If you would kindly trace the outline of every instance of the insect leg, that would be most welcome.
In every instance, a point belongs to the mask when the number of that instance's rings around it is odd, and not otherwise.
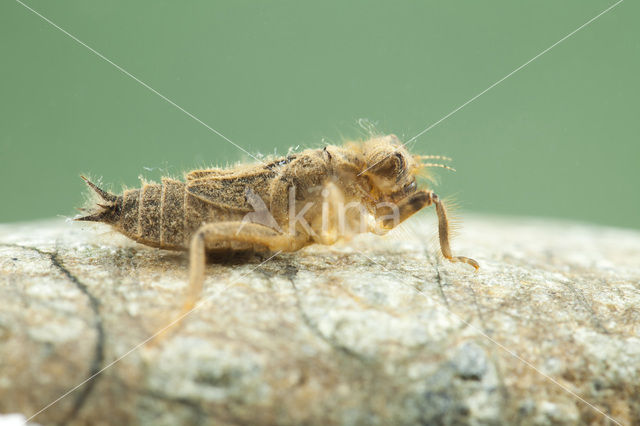
[[[449,224],[445,207],[443,203],[436,194],[430,192],[431,199],[435,205],[438,218],[439,238],[442,255],[451,262],[462,262],[471,265],[477,270],[479,269],[479,264],[474,260],[470,258],[459,256],[453,256],[451,250],[449,240]]]
[[[257,223],[235,222],[221,222],[223,223],[206,224],[199,228],[191,239],[190,250],[190,271],[189,286],[186,300],[183,308],[183,312],[190,310],[194,307],[202,290],[205,273],[205,256],[207,249],[219,248],[221,243],[234,241],[248,243],[273,251],[294,251],[302,247],[304,243],[301,239],[291,235],[280,233],[266,226]]]
[[[189,255],[190,259],[190,278],[186,298],[180,313],[176,317],[175,323],[184,318],[189,312],[195,308],[202,290],[205,275],[206,251],[211,248],[220,249],[220,243],[235,241],[249,243],[259,246],[269,250],[294,251],[304,246],[306,236],[295,237],[290,235],[279,233],[269,227],[255,223],[231,222],[221,222],[223,223],[204,224],[195,232],[191,240]],[[156,336],[152,343],[153,346],[157,346],[167,338],[171,333],[175,332],[175,327],[171,332],[165,331]]]
[[[382,222],[382,226],[389,229],[403,221],[423,208],[435,203],[438,222],[439,238],[441,251],[444,257],[452,262],[460,262],[468,264],[472,266],[477,270],[479,266],[475,260],[465,257],[452,255],[449,239],[449,222],[445,206],[438,196],[432,192],[424,190],[419,191],[403,200],[397,204],[398,214],[398,218],[393,217],[393,215],[389,215]]]
[[[402,222],[423,208],[432,204],[432,195],[435,195],[428,191],[423,190],[417,192],[410,196],[402,200],[395,205],[397,214],[387,214],[382,222],[382,226],[388,229],[390,229]],[[393,211],[390,206],[385,206],[385,210],[381,209],[380,213]]]
[[[344,206],[344,196],[343,192],[333,181],[329,180],[324,185],[321,193],[322,197],[322,204],[321,225],[311,226],[320,230],[318,237],[316,241],[321,244],[330,245],[336,243],[341,236],[339,219],[341,213],[340,208]]]

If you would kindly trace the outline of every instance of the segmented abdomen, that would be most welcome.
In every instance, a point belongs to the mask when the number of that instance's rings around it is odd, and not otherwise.
[[[186,196],[185,183],[170,179],[164,178],[161,184],[145,184],[142,188],[125,191],[122,197],[122,212],[119,224],[124,234],[141,243],[152,246],[169,249],[184,249],[188,247],[188,240],[190,235],[185,215],[185,202]]]

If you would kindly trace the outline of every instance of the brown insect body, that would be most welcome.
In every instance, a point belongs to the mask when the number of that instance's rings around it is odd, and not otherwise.
[[[308,150],[264,163],[241,165],[227,169],[196,170],[187,174],[184,182],[163,177],[161,184],[147,182],[140,188],[125,191],[122,195],[109,194],[85,179],[103,200],[97,211],[75,220],[102,222],[140,243],[158,248],[191,251],[191,294],[197,294],[204,278],[204,253],[230,251],[295,251],[312,243],[331,244],[362,232],[384,233],[426,206],[435,203],[439,221],[440,250],[449,261],[466,263],[477,269],[478,265],[473,259],[452,256],[449,244],[449,226],[445,206],[432,191],[417,188],[416,176],[422,168],[430,166],[446,166],[421,163],[419,156],[412,156],[394,135],[371,138],[363,142]],[[253,215],[259,219],[266,214],[271,217],[270,221],[248,219]],[[255,199],[264,205],[263,211],[257,211]],[[345,209],[344,205],[361,207]]]
[[[300,171],[319,173],[324,176],[331,169],[318,160],[318,152],[310,150],[300,154],[274,160],[269,163],[236,167],[230,170],[218,169],[192,171],[186,175],[186,182],[163,177],[162,183],[146,183],[140,188],[128,190],[121,195],[115,195],[104,192],[87,180],[88,184],[101,195],[106,203],[99,204],[101,211],[75,219],[82,221],[93,221],[107,223],[126,236],[138,242],[149,246],[173,250],[187,250],[193,234],[205,223],[240,223],[245,215],[254,210],[246,199],[246,189],[251,188],[255,194],[270,205],[270,210],[281,229],[288,229],[288,191],[291,185],[295,185],[299,201],[305,200],[310,187],[316,187],[320,180],[312,178],[302,179],[298,177]],[[219,242],[218,247],[210,246],[207,251],[254,249],[260,251],[269,247],[229,240]],[[282,248],[289,252],[300,248],[297,244]],[[328,156],[327,151],[321,151],[320,156]],[[309,244],[315,242],[309,239],[303,242]],[[311,219],[310,223],[318,222]],[[304,239],[298,239],[302,244]]]

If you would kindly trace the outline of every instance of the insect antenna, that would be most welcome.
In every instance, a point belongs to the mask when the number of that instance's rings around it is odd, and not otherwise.
[[[443,168],[454,172],[457,170],[456,169],[446,165],[438,163],[420,163],[417,167],[421,169],[426,168]]]
[[[447,165],[439,163],[424,163],[419,160],[430,158],[428,159],[439,159],[447,161],[453,161],[448,157],[437,155],[417,155],[413,157],[416,161],[414,174],[418,177],[423,178],[431,182],[435,185],[438,185],[438,178],[426,169],[433,168],[441,168],[455,172],[457,170]]]
[[[413,157],[420,160],[423,159],[433,159],[447,161],[453,161],[453,159],[449,157],[440,155],[416,155]]]

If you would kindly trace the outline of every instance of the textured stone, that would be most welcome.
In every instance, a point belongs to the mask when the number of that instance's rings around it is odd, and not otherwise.
[[[187,256],[137,245],[101,226],[55,221],[0,226],[0,413],[19,413],[28,418],[97,372],[105,370],[30,420],[42,424],[320,424],[614,424],[602,412],[624,425],[640,423],[640,232],[560,222],[472,217],[454,243],[454,253],[475,258],[482,266],[477,274],[468,266],[440,261],[432,244],[436,226],[430,220],[414,218],[387,237],[362,236],[347,245],[310,247],[297,253],[279,255],[261,265],[262,257],[208,266],[202,305],[158,338],[141,344],[176,317],[184,299],[187,275]]]

